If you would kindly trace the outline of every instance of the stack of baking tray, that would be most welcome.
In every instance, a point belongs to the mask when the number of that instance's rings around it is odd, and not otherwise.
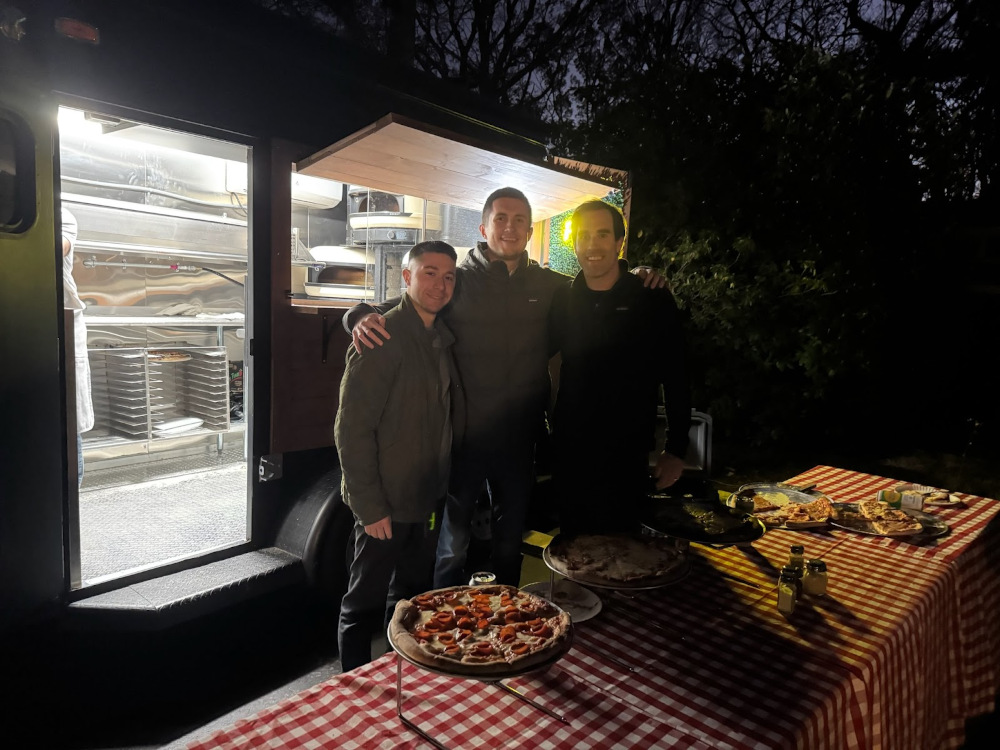
[[[105,354],[108,404],[108,427],[112,431],[133,439],[145,439],[149,436],[150,422],[149,398],[160,391],[159,382],[149,382],[146,371],[145,350],[137,348],[107,350]]]
[[[180,387],[183,392],[185,405],[185,416],[196,417],[204,420],[202,428],[211,432],[225,431],[229,429],[229,367],[225,349],[221,347],[189,349],[192,359],[184,365],[184,380]]]
[[[91,360],[98,366],[92,368],[95,410],[100,426],[121,437],[134,440],[159,439],[224,432],[230,429],[228,363],[225,347],[173,347],[169,349],[123,348],[92,352]]]

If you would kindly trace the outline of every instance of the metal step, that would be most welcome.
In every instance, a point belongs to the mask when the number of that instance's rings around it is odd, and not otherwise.
[[[153,579],[75,601],[68,608],[71,623],[83,626],[112,626],[126,630],[159,630],[215,612],[279,588],[306,582],[305,573],[301,558],[282,549],[271,547],[246,553],[227,559]]]

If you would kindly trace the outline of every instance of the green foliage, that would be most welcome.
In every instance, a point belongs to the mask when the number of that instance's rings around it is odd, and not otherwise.
[[[593,127],[580,127],[577,136],[600,135],[599,149],[608,164],[657,164],[637,174],[630,246],[633,261],[665,267],[674,292],[689,321],[696,405],[713,413],[720,436],[749,444],[790,445],[802,440],[835,442],[859,439],[858,424],[878,406],[884,413],[887,393],[901,413],[913,406],[899,401],[908,388],[887,375],[886,352],[912,347],[927,322],[905,300],[918,298],[935,273],[937,233],[929,217],[921,216],[921,169],[910,154],[914,98],[925,93],[920,81],[894,82],[850,54],[834,56],[788,46],[770,68],[754,73],[723,64],[710,71],[680,71],[661,87],[650,81]],[[634,124],[609,138],[606,124],[612,120]]]
[[[573,247],[571,239],[564,239],[566,224],[572,214],[571,210],[550,218],[548,243],[549,255],[549,268],[569,276],[576,276],[580,269]]]

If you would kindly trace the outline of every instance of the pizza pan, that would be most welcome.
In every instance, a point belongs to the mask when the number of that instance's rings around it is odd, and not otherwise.
[[[789,503],[809,503],[825,495],[818,491],[808,492],[800,488],[781,483],[763,482],[742,485],[737,491],[736,495],[751,497],[755,494],[765,495],[772,494],[785,496]]]
[[[561,566],[553,557],[550,551],[553,547],[567,542],[574,537],[566,535],[558,535],[543,549],[542,558],[548,568],[569,580],[587,587],[610,590],[652,590],[678,582],[687,576],[690,570],[690,565],[687,559],[682,556],[678,556],[674,567],[664,575],[631,581],[615,582],[593,579],[585,577],[578,577]]]
[[[647,505],[642,521],[644,527],[657,533],[699,544],[724,546],[749,543],[761,538],[767,530],[762,522],[752,514],[735,515],[718,501],[704,500],[651,500]]]
[[[904,538],[911,539],[915,537],[925,538],[936,538],[944,536],[950,533],[950,526],[942,520],[933,515],[912,509],[902,509],[903,512],[919,521],[923,527],[919,531],[915,530],[910,534],[900,535],[887,535],[876,532],[865,519],[850,520],[840,519],[833,516],[829,519],[829,523],[838,528],[863,534],[891,538]],[[835,513],[839,511],[857,512],[858,505],[850,503],[833,503]]]
[[[569,651],[572,646],[574,634],[572,621],[561,648],[554,650],[550,658],[520,670],[508,670],[478,674],[470,674],[445,670],[428,666],[412,659],[397,647],[392,638],[391,628],[387,628],[387,641],[399,657],[422,670],[436,674],[457,679],[470,679],[485,682],[495,682],[506,679],[519,677],[548,669],[559,661]]]
[[[782,483],[762,482],[742,485],[735,494],[744,497],[752,497],[759,494],[764,496],[780,507],[753,513],[755,517],[762,519],[780,512],[783,507],[792,504],[809,504],[820,498],[830,499],[820,491],[810,491],[811,487],[798,487]],[[820,528],[827,526],[827,520],[810,523],[797,524],[793,527],[782,524],[779,528],[794,530]]]

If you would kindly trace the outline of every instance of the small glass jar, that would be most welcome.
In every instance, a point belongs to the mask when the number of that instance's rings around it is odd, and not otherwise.
[[[787,566],[804,571],[805,567],[804,552],[804,546],[799,544],[795,544],[790,546],[790,555]]]
[[[788,615],[793,613],[796,607],[798,596],[795,575],[789,568],[784,568],[780,575],[777,590],[777,610],[783,614]]]
[[[805,576],[803,580],[803,589],[806,594],[812,596],[822,596],[826,594],[828,582],[827,566],[823,560],[814,559],[808,561],[806,568]]]
[[[487,571],[481,571],[473,574],[468,585],[473,586],[488,585],[493,583],[496,581],[496,577],[494,573]]]
[[[803,584],[804,570],[790,565],[786,565],[781,572],[782,575],[788,574],[795,585],[797,598],[801,599],[803,595]]]

